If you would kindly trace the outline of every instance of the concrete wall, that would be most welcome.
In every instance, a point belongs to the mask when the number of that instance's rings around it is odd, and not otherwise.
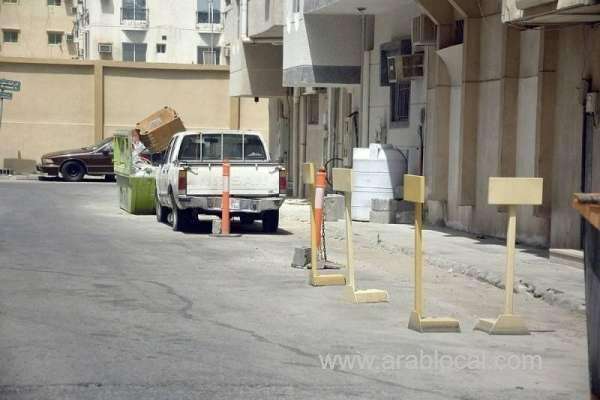
[[[73,5],[71,1],[63,1],[60,6],[49,6],[45,0],[27,0],[14,3],[0,2],[0,28],[18,30],[19,38],[17,43],[2,43],[0,50],[0,57],[27,57],[50,58],[69,59],[77,56],[77,49],[75,44],[66,40],[66,33],[73,33],[74,17],[72,10]],[[63,40],[61,44],[48,44],[48,31],[63,32]]]
[[[270,14],[270,20],[265,21],[265,0],[249,2],[248,35],[255,35],[260,37],[261,42],[250,41],[244,42],[239,31],[239,17],[240,11],[239,4],[233,2],[227,13],[224,31],[223,42],[231,49],[230,58],[230,96],[265,97],[274,97],[286,95],[286,90],[282,84],[282,71],[283,49],[281,45],[273,44],[269,41],[282,41],[283,32],[276,27],[282,28],[283,8],[283,3],[271,1]]]
[[[5,102],[3,120],[0,129],[0,161],[6,158],[15,158],[20,150],[23,158],[38,160],[43,153],[88,145],[104,137],[111,136],[118,128],[131,128],[137,121],[167,104],[177,110],[188,129],[209,128],[235,128],[238,123],[241,128],[259,130],[268,143],[270,131],[268,116],[268,100],[263,99],[257,104],[252,99],[242,100],[239,107],[232,107],[228,92],[228,68],[221,66],[188,66],[168,64],[138,64],[107,62],[73,61],[56,61],[36,59],[0,58],[0,77],[22,81],[22,90],[14,94],[13,100]]]
[[[463,55],[451,55],[458,47],[450,47],[428,55],[428,84],[427,107],[434,112],[427,119],[426,168],[430,196],[428,218],[431,223],[444,223],[455,228],[475,233],[505,237],[506,209],[487,204],[488,180],[490,176],[535,176],[544,178],[544,201],[542,206],[518,208],[518,240],[535,245],[563,248],[580,248],[580,219],[570,206],[570,196],[582,188],[582,157],[583,106],[581,95],[585,79],[591,79],[592,90],[600,89],[600,50],[598,29],[581,26],[564,27],[559,29],[517,30],[501,23],[500,1],[488,0],[481,3],[483,16],[466,16]],[[597,169],[600,164],[600,140],[595,130],[590,141],[589,171],[592,187],[599,188]],[[462,83],[455,78],[457,68],[462,68]],[[440,58],[445,69],[440,67]]]
[[[409,169],[411,173],[419,173],[420,151],[420,141],[418,131],[421,121],[421,112],[426,106],[426,78],[411,81],[410,110],[409,121],[403,126],[396,128],[391,128],[390,117],[390,86],[381,86],[380,73],[381,58],[380,53],[381,45],[388,42],[399,39],[410,38],[411,20],[420,14],[416,7],[412,8],[407,7],[385,15],[376,15],[374,29],[374,47],[369,56],[369,70],[367,74],[369,78],[368,92],[365,94],[369,96],[369,110],[368,121],[363,121],[363,126],[368,126],[369,143],[382,142],[392,144],[409,151],[410,164]]]
[[[253,38],[260,38],[269,39],[276,38],[281,39],[283,35],[284,15],[284,2],[280,0],[253,0],[248,3],[248,35]]]
[[[283,67],[283,82],[284,86],[300,87],[305,86],[337,86],[347,84],[358,84],[360,80],[360,69],[362,54],[361,47],[361,28],[360,17],[353,15],[315,15],[292,12],[292,0],[286,0],[284,36]]]

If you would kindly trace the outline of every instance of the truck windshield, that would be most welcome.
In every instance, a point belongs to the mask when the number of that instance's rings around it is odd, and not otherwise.
[[[250,134],[229,134],[201,134],[185,136],[182,140],[179,153],[179,160],[184,161],[220,161],[224,159],[234,161],[246,160],[249,161],[264,161],[267,159],[265,150],[263,144],[258,135]]]

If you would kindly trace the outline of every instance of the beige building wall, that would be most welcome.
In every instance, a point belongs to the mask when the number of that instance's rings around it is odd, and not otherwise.
[[[0,58],[0,77],[22,81],[21,91],[14,93],[13,100],[4,102],[4,113],[0,130],[0,162],[7,158],[16,158],[19,151],[24,159],[39,160],[44,153],[89,145],[104,137],[110,137],[116,129],[133,127],[136,122],[160,108],[167,105],[177,110],[188,129],[213,128],[231,128],[233,119],[231,113],[237,112],[228,95],[229,75],[227,66],[122,63],[91,61],[66,61],[16,58]],[[242,99],[239,109],[239,124],[241,128],[258,130],[268,143],[269,136],[268,100],[262,99],[256,104],[253,99]]]
[[[39,159],[40,155],[46,152],[89,145],[94,142],[94,69],[93,65],[23,62],[5,62],[0,59],[0,77],[22,82],[21,91],[13,93],[13,100],[5,101],[0,136],[0,159],[16,158],[19,150],[25,159]]]
[[[47,5],[47,0],[17,0],[17,3],[0,2],[0,24],[2,39],[0,50],[0,57],[25,57],[71,59],[77,57],[77,47],[73,41],[67,41],[67,34],[73,34],[75,15],[72,8],[77,4],[72,0],[62,0],[60,6]],[[4,42],[4,34],[6,30],[18,31],[18,43]],[[48,44],[48,32],[62,32],[62,42],[58,44]]]
[[[444,223],[455,228],[479,234],[501,237],[505,236],[506,209],[487,204],[488,180],[491,176],[544,177],[544,204],[538,207],[518,207],[518,239],[526,243],[556,248],[580,248],[580,218],[570,207],[571,194],[582,189],[582,177],[584,112],[582,94],[587,82],[591,83],[590,91],[599,91],[600,84],[600,34],[598,29],[581,25],[548,29],[518,30],[501,22],[500,1],[486,0],[481,2],[483,15],[454,15],[454,19],[465,19],[464,44],[428,52],[428,62],[426,170],[429,185],[428,218],[431,223]],[[588,170],[592,190],[600,190],[600,129],[593,128],[588,146]],[[439,17],[443,7],[438,8],[428,10]],[[462,74],[462,82],[455,77]]]

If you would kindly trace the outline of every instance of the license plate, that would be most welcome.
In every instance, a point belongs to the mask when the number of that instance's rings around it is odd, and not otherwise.
[[[239,210],[240,208],[240,201],[241,200],[232,198],[231,200],[230,198],[230,210]]]

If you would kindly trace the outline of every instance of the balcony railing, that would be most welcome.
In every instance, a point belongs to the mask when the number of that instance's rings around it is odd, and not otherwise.
[[[221,24],[221,15],[220,11],[214,10],[212,14],[212,21],[211,18],[211,13],[207,11],[200,11],[196,12],[197,19],[196,23],[199,24],[210,24],[208,23],[216,24]]]
[[[142,27],[147,26],[149,19],[149,11],[147,8],[125,7],[121,7],[121,24],[130,26],[130,25]]]
[[[212,15],[208,12],[204,11],[200,11],[196,12],[196,27],[199,32],[206,33],[222,33],[223,29],[221,14],[219,11],[215,10]]]

